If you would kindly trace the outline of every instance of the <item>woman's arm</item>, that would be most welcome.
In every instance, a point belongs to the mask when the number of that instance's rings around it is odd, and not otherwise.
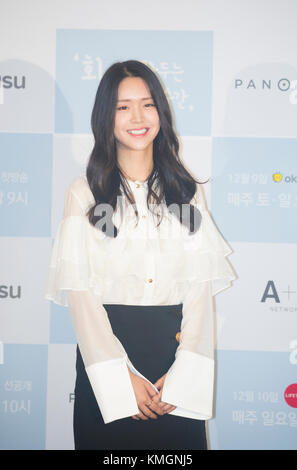
[[[180,341],[176,351],[175,360],[166,375],[162,393],[161,400],[196,414],[197,419],[210,419],[212,415],[213,389],[214,377],[214,344],[213,311],[211,285],[211,281],[207,281],[198,283],[192,282],[183,304],[183,317],[181,325]]]
[[[206,207],[202,188],[198,184],[196,193],[191,203],[199,209],[201,214],[201,224],[196,234],[189,236],[190,241],[190,247],[185,257],[185,270],[184,279],[186,287],[183,302],[183,316],[181,325],[180,342],[176,351],[175,360],[166,375],[162,393],[161,400],[176,406],[172,414],[199,419],[208,419],[212,417],[214,378],[214,320],[213,297],[219,292],[231,286],[231,282],[237,278],[236,274],[226,257],[233,251],[218,230]]]
[[[113,333],[100,293],[94,291],[89,281],[90,277],[88,259],[87,234],[89,230],[89,223],[85,214],[86,205],[85,200],[85,186],[81,186],[83,181],[79,179],[73,182],[67,190],[64,207],[63,219],[60,224],[53,248],[46,291],[46,298],[62,305],[68,306],[79,347],[89,379],[105,423],[137,414],[143,411],[150,417],[155,416],[142,401],[149,403],[156,392],[149,382],[139,377],[136,390],[132,383],[127,363],[127,354],[121,343]]]

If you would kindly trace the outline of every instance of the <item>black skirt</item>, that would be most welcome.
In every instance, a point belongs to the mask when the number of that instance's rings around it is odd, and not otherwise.
[[[207,444],[205,426],[205,421],[177,416],[171,414],[157,415],[158,419],[138,420],[128,417],[105,424],[88,378],[80,352],[77,345],[75,394],[73,424],[75,449],[116,450],[207,450]],[[153,383],[166,373],[174,361],[176,349],[178,345],[176,334],[180,331],[182,316],[182,304],[165,306],[147,306],[108,304],[104,304],[114,333],[123,345],[131,362],[141,374]]]

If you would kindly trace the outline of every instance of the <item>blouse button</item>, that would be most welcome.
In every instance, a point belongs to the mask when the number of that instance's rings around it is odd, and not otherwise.
[[[140,184],[136,184],[136,187],[139,188],[140,186]]]
[[[181,331],[177,332],[176,337],[176,341],[179,342],[180,342],[180,332]]]
[[[148,279],[149,284],[150,283],[153,282],[153,279],[149,278],[151,279]]]
[[[142,215],[142,218],[146,218],[146,215]]]

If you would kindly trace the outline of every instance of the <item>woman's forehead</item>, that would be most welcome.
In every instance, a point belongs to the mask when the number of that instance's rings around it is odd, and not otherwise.
[[[144,80],[140,77],[127,77],[121,81],[118,88],[118,100],[130,100],[135,99],[140,100],[151,99],[151,94],[148,86]]]

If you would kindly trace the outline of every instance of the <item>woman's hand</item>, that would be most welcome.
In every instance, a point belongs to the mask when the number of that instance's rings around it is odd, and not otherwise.
[[[159,394],[155,394],[157,395],[153,398],[153,401],[158,402],[162,408],[164,412],[164,414],[172,411],[177,408],[176,407],[176,406],[169,404],[165,402],[161,401],[163,388],[166,376],[166,374],[165,374],[155,382],[154,385],[159,391]]]
[[[162,415],[164,414],[162,407],[160,405],[160,400],[156,398],[158,398],[158,394],[148,381],[136,375],[128,368],[137,403],[140,412],[136,415],[132,416],[133,419],[140,420],[138,419],[146,420],[150,418],[157,419],[157,414]]]

